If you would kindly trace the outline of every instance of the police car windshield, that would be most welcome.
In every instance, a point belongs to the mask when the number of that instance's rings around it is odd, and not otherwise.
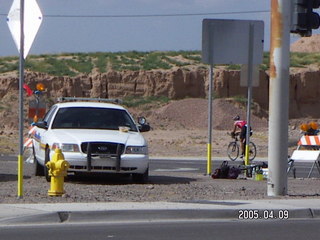
[[[51,128],[54,129],[98,129],[119,130],[120,126],[124,127],[128,127],[130,131],[138,131],[136,126],[127,112],[123,110],[119,109],[87,107],[69,107],[67,108],[60,108],[57,113],[52,124]]]

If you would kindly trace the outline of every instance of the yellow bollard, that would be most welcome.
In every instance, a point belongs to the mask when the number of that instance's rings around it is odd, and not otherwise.
[[[245,165],[248,166],[250,162],[249,161],[249,150],[250,152],[249,146],[247,143],[245,146]]]
[[[207,146],[207,175],[211,175],[212,171],[212,156],[211,151],[212,153],[212,148],[211,143],[208,143]]]
[[[56,148],[53,157],[46,165],[49,170],[49,174],[51,178],[50,190],[48,190],[48,195],[51,196],[61,196],[65,193],[64,188],[64,177],[67,176],[67,169],[69,168],[69,164],[66,160],[65,162],[64,156],[61,150],[61,149]]]

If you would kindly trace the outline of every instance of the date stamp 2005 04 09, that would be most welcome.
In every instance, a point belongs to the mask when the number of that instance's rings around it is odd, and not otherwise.
[[[249,210],[239,210],[238,213],[238,219],[243,220],[255,220],[262,219],[266,220],[271,219],[277,219],[284,220],[289,219],[289,211],[287,210],[253,210],[247,209]]]

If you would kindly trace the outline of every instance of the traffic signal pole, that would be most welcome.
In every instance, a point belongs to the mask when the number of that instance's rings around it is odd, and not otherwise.
[[[295,33],[298,34],[303,37],[310,37],[312,34],[312,29],[318,29],[320,26],[320,18],[318,13],[313,11],[314,9],[318,9],[320,6],[320,0],[292,0],[292,15],[291,20],[292,18],[291,27],[291,33]]]
[[[287,194],[287,176],[286,169],[288,162],[288,117],[289,95],[289,79],[290,47],[289,49],[290,39],[291,9],[291,0],[271,0],[271,35],[270,58],[270,75],[269,98],[269,134],[268,165],[269,171],[268,175],[267,192],[268,196],[282,196]]]

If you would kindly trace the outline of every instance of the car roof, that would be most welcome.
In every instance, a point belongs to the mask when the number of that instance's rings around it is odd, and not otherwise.
[[[125,108],[119,105],[110,103],[96,102],[86,102],[83,101],[79,102],[67,102],[57,103],[54,105],[60,108],[71,107],[90,107],[107,108],[123,110],[127,110]]]

